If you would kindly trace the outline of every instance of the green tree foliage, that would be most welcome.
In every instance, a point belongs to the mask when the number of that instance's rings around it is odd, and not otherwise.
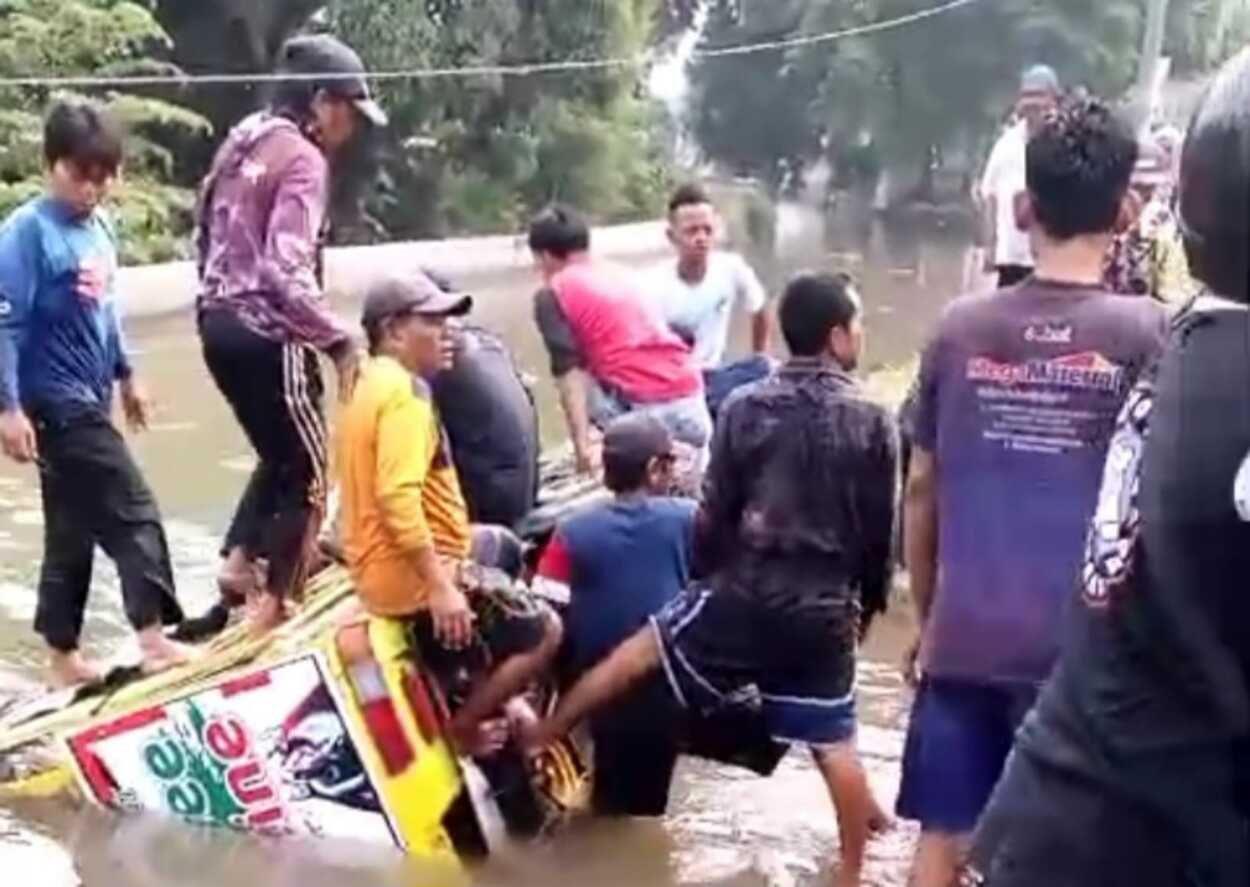
[[[98,73],[121,74],[143,71],[174,71],[164,60],[171,48],[170,40],[145,5],[123,0],[0,0],[0,76],[59,76]],[[183,255],[193,202],[192,191],[175,183],[195,176],[195,171],[184,169],[178,157],[185,144],[206,142],[212,134],[207,120],[153,93],[145,95],[99,90],[92,94],[109,106],[128,127],[128,164],[123,182],[115,191],[112,208],[120,237],[123,255],[127,261],[158,261]],[[53,95],[42,87],[0,89],[0,217],[40,191],[43,171],[41,113]]]
[[[578,205],[602,220],[628,218],[655,211],[665,183],[652,114],[657,113],[640,89],[642,72],[635,65],[574,73],[417,79],[384,83],[381,97],[393,119],[383,147],[385,191],[369,205],[370,212],[392,236],[429,236],[451,231],[513,231],[533,209],[556,198]],[[323,24],[359,49],[374,69],[451,68],[638,56],[662,36],[659,0],[497,0],[471,3],[460,0],[397,0],[384,4],[337,0],[328,5]]]
[[[1115,98],[1123,95],[1135,78],[1146,0],[994,0],[974,4],[905,27],[743,58],[697,60],[693,67],[695,136],[710,158],[737,172],[748,172],[775,186],[788,170],[800,169],[824,152],[838,164],[872,171],[882,167],[928,191],[935,165],[943,159],[960,162],[966,171],[976,165],[1009,108],[1022,67],[1044,61],[1056,69],[1067,86]],[[782,0],[764,5],[741,0],[710,0],[703,48],[840,31],[933,8],[938,0]],[[1206,70],[1221,62],[1245,35],[1234,7],[1245,10],[1245,0],[1173,0],[1169,44],[1183,70]]]

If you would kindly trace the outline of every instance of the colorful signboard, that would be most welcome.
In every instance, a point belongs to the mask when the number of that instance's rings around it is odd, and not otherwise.
[[[163,703],[102,722],[67,738],[80,783],[89,799],[106,808],[164,813],[190,823],[233,828],[268,835],[305,835],[401,844],[384,811],[378,791],[361,762],[327,677],[326,664],[319,654],[309,654]]]

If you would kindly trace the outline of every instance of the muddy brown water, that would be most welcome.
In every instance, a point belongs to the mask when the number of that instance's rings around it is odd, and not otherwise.
[[[659,822],[581,823],[546,846],[492,862],[475,876],[481,885],[707,885],[779,887],[823,883],[836,853],[836,826],[825,788],[804,754],[794,749],[767,781],[694,759],[681,764],[668,817]],[[273,843],[219,832],[198,831],[145,817],[119,819],[94,811],[40,803],[0,811],[0,863],[43,887],[155,887],[172,884],[201,887],[264,883],[269,887],[414,887],[441,882],[435,874],[379,848],[296,842]],[[218,542],[251,464],[248,448],[203,367],[190,316],[174,316],[128,324],[136,362],[159,404],[152,431],[131,441],[164,512],[181,595],[193,611],[211,601]],[[869,341],[866,370],[912,358],[946,301],[969,285],[970,251],[962,237],[933,230],[831,226],[805,210],[789,206],[782,211],[778,253],[755,258],[773,292],[787,274],[801,267],[849,269],[863,288]],[[34,679],[42,659],[31,626],[41,542],[39,495],[34,473],[5,463],[0,469],[0,674]],[[905,608],[898,607],[877,626],[865,650],[858,684],[863,726],[860,742],[877,793],[891,805],[896,794],[903,725],[909,700],[895,664],[911,630]],[[563,432],[528,307],[533,277],[484,273],[463,281],[478,297],[476,320],[505,334],[524,367],[538,379],[544,438],[557,441]],[[129,642],[110,563],[99,556],[84,645],[97,656],[127,656]],[[871,846],[866,884],[902,885],[914,833],[903,826]],[[348,318],[357,312],[350,300],[335,306]]]

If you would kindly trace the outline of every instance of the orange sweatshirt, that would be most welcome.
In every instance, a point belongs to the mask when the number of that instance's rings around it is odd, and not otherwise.
[[[342,501],[342,530],[345,554],[363,604],[375,616],[408,616],[425,606],[428,594],[413,564],[413,553],[431,544],[439,556],[462,559],[469,555],[470,531],[467,512],[445,434],[435,410],[428,386],[391,357],[374,357],[366,363],[351,402],[341,412],[338,423],[337,460]]]

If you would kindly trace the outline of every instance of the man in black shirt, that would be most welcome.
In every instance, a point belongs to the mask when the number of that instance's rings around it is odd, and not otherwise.
[[[841,858],[837,887],[858,886],[867,836],[884,819],[870,792],[857,752],[854,680],[857,640],[871,616],[885,607],[895,506],[897,449],[893,424],[885,409],[869,401],[851,375],[862,347],[861,306],[847,279],[825,275],[801,275],[788,286],[778,313],[792,358],[772,377],[734,394],[724,405],[714,439],[703,504],[696,519],[695,568],[703,577],[573,687],[550,720],[528,739],[533,746],[568,731],[574,724],[645,677],[663,669],[675,701],[696,717],[740,714],[741,731],[721,731],[737,741],[758,725],[757,735],[808,745],[832,795],[839,821]]]
[[[1061,661],[1017,738],[1015,751],[978,830],[965,883],[1007,887],[1176,887],[1243,887],[1250,882],[1250,807],[1246,791],[1250,747],[1250,522],[1237,509],[1239,482],[1250,470],[1250,276],[1246,247],[1250,240],[1250,56],[1247,50],[1218,74],[1192,124],[1182,160],[1181,216],[1188,259],[1207,293],[1176,321],[1165,355],[1130,395],[1110,447],[1099,502],[1092,522],[1077,600],[1072,602]]]

